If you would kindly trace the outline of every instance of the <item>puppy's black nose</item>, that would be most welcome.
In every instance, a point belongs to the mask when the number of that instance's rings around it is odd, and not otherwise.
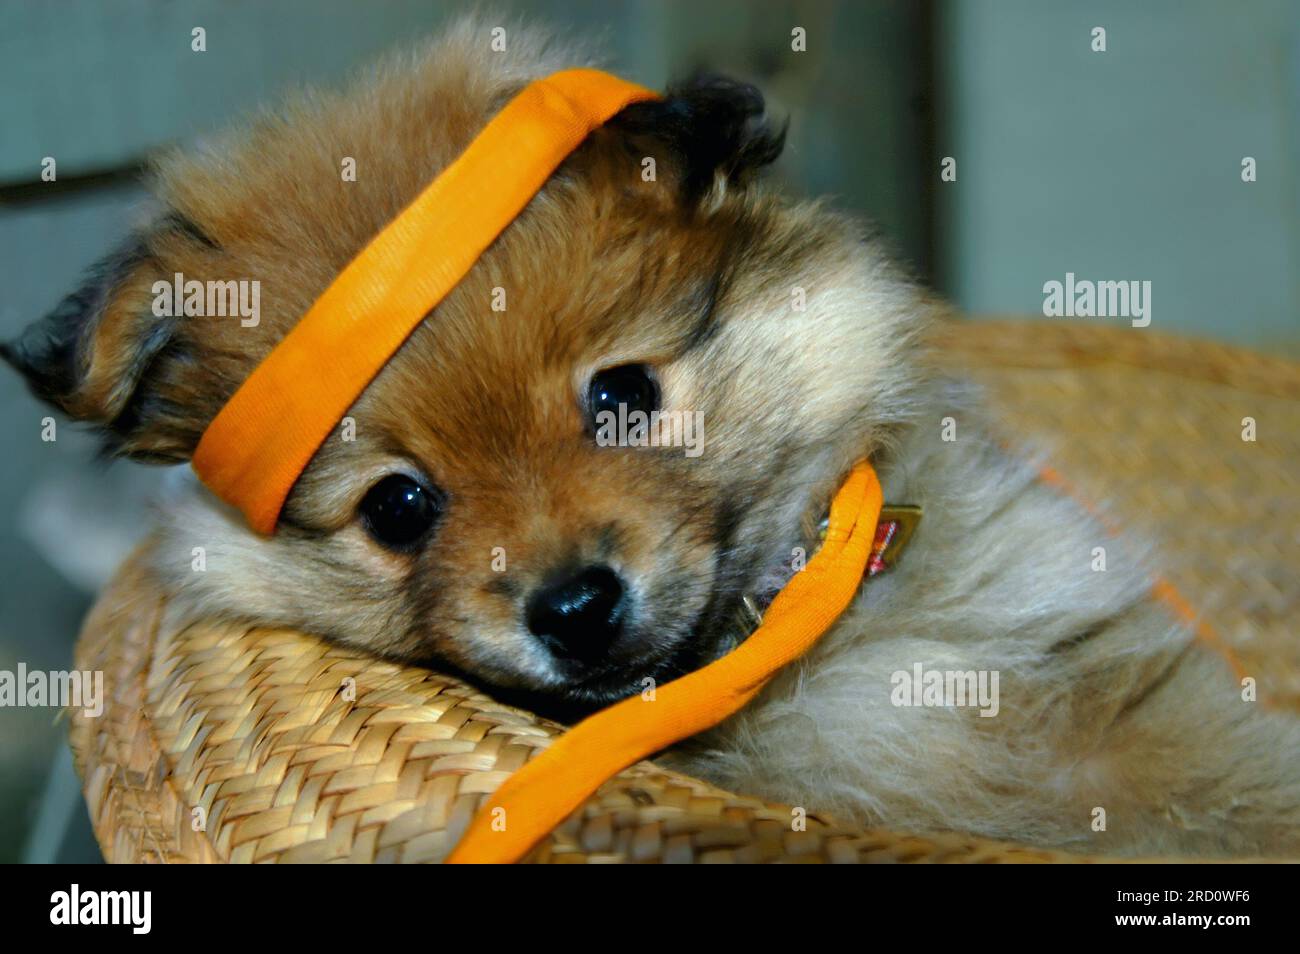
[[[607,566],[596,565],[587,567],[568,580],[536,592],[529,601],[526,612],[529,629],[557,656],[588,661],[602,657],[621,631],[625,610],[624,588],[617,574]]]

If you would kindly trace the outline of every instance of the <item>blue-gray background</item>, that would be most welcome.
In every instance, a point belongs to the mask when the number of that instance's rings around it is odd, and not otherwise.
[[[829,0],[549,0],[492,4],[488,9],[530,15],[603,45],[615,70],[653,86],[706,66],[757,81],[775,113],[791,116],[790,146],[775,172],[795,190],[824,195],[871,218],[911,267],[972,315],[1041,314],[1043,282],[1074,272],[1081,278],[1151,280],[1154,329],[1225,340],[1273,352],[1300,354],[1300,8],[1296,0],[944,0],[861,2]],[[10,337],[72,289],[80,271],[127,233],[142,194],[135,173],[155,149],[202,135],[291,85],[340,82],[359,64],[392,46],[412,43],[470,4],[423,0],[2,0],[0,12],[0,335]],[[131,542],[158,474],[130,466],[92,467],[92,442],[69,426],[54,444],[39,441],[41,410],[11,374],[0,372],[0,667],[67,668],[74,634],[94,592]],[[0,709],[0,860],[98,857],[52,710]],[[945,155],[957,159],[957,182],[941,183],[938,164]],[[45,155],[58,161],[57,183],[38,181]],[[1244,156],[1258,160],[1258,182],[1240,181]],[[208,52],[191,52],[190,30],[205,27]],[[807,53],[790,51],[793,28],[807,30]],[[1091,29],[1106,28],[1107,52],[1091,51]]]

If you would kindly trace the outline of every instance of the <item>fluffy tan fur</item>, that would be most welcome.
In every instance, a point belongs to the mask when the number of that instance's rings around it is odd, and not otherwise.
[[[736,719],[664,756],[675,766],[733,788],[864,821],[914,830],[961,830],[1098,852],[1287,853],[1300,847],[1300,725],[1244,702],[1228,670],[1150,600],[1142,554],[1109,540],[1089,515],[1036,480],[1033,465],[1007,458],[989,441],[970,393],[928,371],[922,343],[937,306],[896,272],[852,222],[815,203],[791,201],[720,169],[702,197],[683,197],[688,165],[645,131],[598,130],[410,339],[352,409],[357,440],[328,439],[292,493],[278,534],[262,539],[197,486],[163,505],[153,563],[183,612],[294,626],[383,654],[454,667],[500,691],[590,706],[699,664],[725,647],[736,602],[801,545],[800,520],[821,508],[855,457],[873,455],[891,501],[923,504],[925,521],[898,569],[872,582],[825,640]],[[508,54],[489,53],[487,29],[469,19],[417,55],[389,60],[345,94],[303,96],[232,134],[160,163],[156,190],[163,209],[137,251],[116,261],[96,293],[83,296],[69,382],[51,384],[35,346],[9,353],[70,414],[104,423],[125,454],[185,461],[214,412],[352,256],[464,147],[491,114],[527,80],[584,60],[528,31],[513,30]],[[628,580],[639,634],[602,671],[579,683],[521,625],[521,603],[559,564],[600,560]],[[593,371],[634,361],[656,369],[666,408],[704,412],[706,451],[596,447],[582,413],[582,390]],[[388,551],[369,537],[356,511],[368,487],[396,471],[438,484],[448,505],[430,541],[414,554]],[[177,271],[192,279],[260,279],[263,311],[256,329],[229,319],[181,319],[161,326],[148,310],[150,284]],[[1001,711],[892,705],[894,672],[926,669],[998,671]],[[1093,546],[1110,548],[1107,572],[1090,570]],[[657,182],[641,179],[642,156],[660,159]],[[206,572],[191,571],[192,547],[206,548]],[[943,417],[956,419],[957,441],[940,440]],[[339,175],[344,156],[357,160],[355,183]],[[506,290],[507,311],[490,308],[496,288]],[[505,549],[506,573],[492,567],[495,547]]]

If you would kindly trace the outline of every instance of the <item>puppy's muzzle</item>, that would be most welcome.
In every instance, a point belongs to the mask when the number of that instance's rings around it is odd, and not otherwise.
[[[528,601],[526,616],[528,628],[551,653],[560,658],[589,663],[603,660],[623,630],[627,602],[624,585],[618,575],[607,565],[590,565],[565,580],[539,589]]]

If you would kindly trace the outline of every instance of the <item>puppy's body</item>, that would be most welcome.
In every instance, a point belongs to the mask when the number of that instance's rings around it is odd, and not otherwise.
[[[1261,713],[1257,702],[1246,702],[1227,664],[1153,600],[1142,552],[1129,540],[1113,538],[1081,507],[1042,482],[1033,463],[1008,457],[983,435],[959,394],[942,395],[882,473],[887,500],[923,503],[926,517],[897,567],[867,583],[855,604],[807,657],[787,669],[742,713],[666,761],[725,787],[904,831],[956,830],[1086,852],[1129,854],[1295,855],[1300,827],[1300,726],[1292,716]],[[951,708],[899,707],[891,690],[896,673],[911,673],[918,662],[927,670],[998,672],[1000,691],[996,716],[984,717],[978,704]],[[941,441],[939,420],[952,414],[962,423],[955,444]],[[1107,570],[1093,572],[1093,546],[1106,546]]]
[[[592,136],[412,336],[351,409],[356,439],[328,438],[291,493],[275,536],[261,538],[202,490],[165,506],[153,563],[178,612],[294,626],[390,656],[451,666],[503,692],[590,708],[695,667],[726,649],[739,600],[787,569],[806,517],[819,511],[855,458],[872,456],[892,502],[922,504],[925,520],[896,570],[876,578],[812,654],[779,676],[741,715],[664,759],[733,788],[865,821],[915,830],[953,829],[1107,852],[1286,853],[1300,847],[1300,729],[1243,701],[1229,671],[1151,600],[1143,567],[1075,504],[1036,481],[1033,466],[1004,457],[987,439],[966,391],[929,371],[922,344],[934,305],[892,269],[852,223],[815,204],[789,202],[750,181],[779,148],[752,90],[713,81],[631,109]],[[445,166],[522,83],[576,62],[515,30],[506,55],[488,52],[488,29],[466,20],[424,56],[391,63],[349,95],[302,101],[244,134],[162,163],[158,192],[167,208],[85,288],[5,353],[47,399],[103,427],[122,454],[185,461],[212,416],[346,263]],[[662,409],[703,414],[707,442],[698,460],[675,448],[599,447],[583,399],[604,368],[649,368]],[[528,607],[558,577],[595,564],[621,581],[621,624],[600,658],[568,658],[538,637]],[[152,318],[148,289],[177,273],[200,280],[261,280],[261,322]],[[895,672],[924,669],[998,672],[1000,710],[893,706]],[[414,546],[387,546],[364,513],[370,490],[392,474],[436,490],[442,512]],[[1108,546],[1108,571],[1091,571],[1092,547]],[[192,572],[191,550],[206,547],[206,572]],[[940,440],[943,418],[955,418],[957,441]],[[356,159],[356,182],[339,176],[343,157]],[[642,176],[646,156],[658,162],[653,182]]]

